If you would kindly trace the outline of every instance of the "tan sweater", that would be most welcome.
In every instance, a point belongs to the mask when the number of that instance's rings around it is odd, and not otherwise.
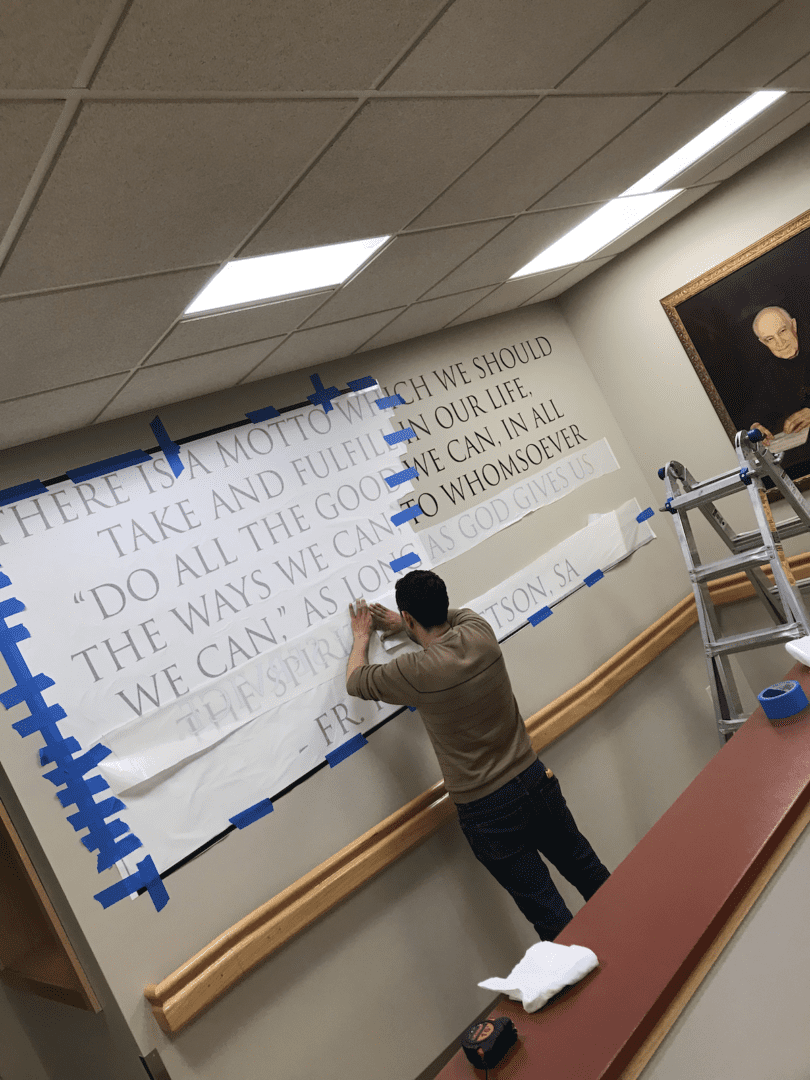
[[[354,670],[348,680],[349,694],[361,698],[417,706],[438,758],[448,792],[456,803],[469,802],[490,794],[530,766],[536,758],[514,696],[500,647],[488,622],[469,608],[449,611],[450,629],[424,650],[399,657],[386,664],[364,665]]]

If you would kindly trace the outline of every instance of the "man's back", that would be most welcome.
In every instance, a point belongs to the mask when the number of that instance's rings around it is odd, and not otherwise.
[[[496,790],[530,765],[536,759],[511,687],[502,653],[491,627],[483,618],[467,608],[448,611],[449,630],[423,650],[405,655],[383,665],[366,665],[354,671],[348,682],[349,693],[360,697],[416,706],[419,710],[439,761],[448,791],[456,802],[470,802]]]

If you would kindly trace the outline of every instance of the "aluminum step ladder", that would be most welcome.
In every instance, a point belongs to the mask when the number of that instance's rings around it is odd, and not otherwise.
[[[798,585],[783,552],[782,540],[810,531],[810,507],[779,464],[780,455],[771,454],[761,443],[764,437],[758,429],[738,432],[735,439],[738,468],[698,483],[681,463],[672,460],[657,473],[666,485],[666,501],[662,509],[671,512],[693,588],[710,679],[710,687],[720,740],[722,745],[745,720],[729,655],[810,635],[810,620]],[[736,571],[744,571],[771,620],[768,626],[745,633],[723,636],[710,588],[710,581]],[[747,489],[758,525],[754,531],[735,533],[714,506],[716,501]],[[698,509],[731,552],[729,557],[702,564],[687,512]],[[773,518],[763,481],[767,476],[796,514],[777,526]],[[764,571],[767,563],[773,576],[773,585]]]

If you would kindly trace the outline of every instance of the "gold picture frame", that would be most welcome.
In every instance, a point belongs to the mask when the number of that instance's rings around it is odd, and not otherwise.
[[[797,424],[792,418],[807,407],[810,431],[810,211],[806,211],[665,297],[660,301],[726,433],[732,441],[737,431],[760,423],[777,434],[764,420],[766,413],[771,425],[780,424],[780,408],[786,408],[785,419]],[[771,313],[770,317],[792,326],[798,352],[788,357],[792,344],[782,347],[780,354],[762,342],[765,309],[782,310],[790,319]],[[784,453],[783,466],[796,481],[810,475],[810,436],[805,444]]]

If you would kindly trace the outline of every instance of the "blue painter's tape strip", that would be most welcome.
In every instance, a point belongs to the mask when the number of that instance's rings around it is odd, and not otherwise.
[[[254,424],[272,418],[277,417],[281,414],[272,406],[267,406],[267,407],[249,412],[244,415]]]
[[[231,823],[242,829],[272,812],[274,807],[269,797],[240,812],[229,819]]]
[[[367,744],[366,739],[360,732],[346,742],[329,753],[326,754],[326,760],[330,767],[334,767],[349,756]]]
[[[0,490],[0,506],[4,506],[19,501],[38,495],[48,493],[48,488],[38,479],[33,481]]]
[[[390,562],[389,564],[393,572],[397,573],[406,567],[412,565],[421,561],[419,556],[414,552],[412,552]]]
[[[593,586],[593,585],[604,577],[602,570],[596,570],[591,574],[585,577],[584,580],[585,584],[589,587]]]
[[[391,516],[391,522],[398,526],[407,521],[415,518],[421,514],[422,510],[418,503]]]
[[[178,477],[183,470],[184,466],[180,458],[180,449],[178,445],[171,440],[159,416],[155,416],[155,418],[151,421],[150,426],[167,461],[175,477]]]
[[[95,830],[81,839],[81,843],[91,852],[113,843],[115,839],[129,832],[129,826],[118,818],[104,824],[104,828]],[[135,846],[140,846],[140,842]]]
[[[60,762],[70,757],[81,750],[81,746],[78,741],[72,735],[57,744],[40,748],[39,752],[40,764],[43,766]]]
[[[358,392],[378,385],[377,380],[370,376],[366,376],[356,380],[350,380],[346,382],[350,390],[354,392]]]
[[[143,888],[147,889],[156,909],[160,911],[168,901],[169,897],[164,884],[161,880],[151,856],[147,857],[137,864],[137,872],[117,882],[94,896],[105,910],[106,908]]]
[[[415,479],[419,476],[416,467],[411,467],[391,476],[385,477],[385,481],[391,489],[399,484],[411,479]]]
[[[413,712],[417,711],[417,708],[412,706],[406,706],[409,711]]]
[[[333,398],[340,396],[340,391],[334,386],[328,388],[324,386],[320,377],[318,374],[314,374],[309,377],[315,390],[312,395],[308,395],[307,398],[314,406],[322,405],[325,413],[331,411],[334,407],[331,402]]]
[[[553,614],[552,610],[549,606],[545,606],[533,614],[529,616],[527,620],[532,626],[536,626]]]
[[[412,428],[408,427],[392,433],[383,435],[384,440],[390,445],[394,445],[399,443],[416,437],[415,433]]]
[[[66,470],[66,475],[76,484],[137,464],[146,462],[151,460],[151,455],[142,450],[135,450],[130,452],[103,460],[84,466]]]
[[[125,857],[143,846],[141,840],[133,834],[129,832],[118,841],[108,840],[103,834],[99,837],[97,863],[97,872],[101,873]],[[85,840],[95,836],[91,833]]]
[[[654,515],[654,511],[652,507],[648,507],[636,516],[636,520],[640,523],[648,519]]]
[[[396,394],[391,396],[376,399],[375,403],[380,410],[383,410],[405,404],[404,400],[400,395]]]

